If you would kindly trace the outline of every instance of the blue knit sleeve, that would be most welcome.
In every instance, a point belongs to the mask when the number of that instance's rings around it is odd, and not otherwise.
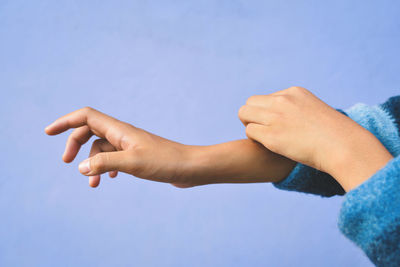
[[[308,166],[300,163],[297,163],[296,165],[289,175],[283,180],[279,182],[274,182],[273,185],[279,189],[291,191],[295,191],[323,196],[324,197],[330,197],[336,195],[344,195],[345,191],[341,186],[331,175]]]
[[[350,239],[362,249],[372,262],[378,266],[400,266],[400,157],[397,157],[388,162],[386,166],[377,172],[365,182],[356,188],[348,192],[345,196],[340,212],[338,226],[342,233]]]
[[[339,111],[348,116],[356,122],[372,133],[377,137],[393,156],[400,155],[400,139],[399,135],[400,123],[400,96],[390,98],[382,104],[371,106],[359,103],[344,111],[337,109]],[[319,195],[323,197],[328,197],[336,195],[343,195],[345,192],[332,176],[308,166],[298,163],[288,176],[283,180],[279,182],[273,183],[274,187],[285,190],[294,191]]]

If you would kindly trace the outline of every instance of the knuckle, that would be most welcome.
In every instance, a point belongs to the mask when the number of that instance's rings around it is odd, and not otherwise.
[[[240,107],[238,111],[238,115],[240,119],[241,118],[245,115],[246,109],[246,105],[244,105]]]
[[[247,99],[246,104],[250,104],[254,102],[257,98],[259,96],[255,95],[252,95],[254,96],[251,96]]]
[[[83,111],[88,112],[92,111],[93,109],[93,108],[89,106],[84,106],[86,107],[82,108]]]
[[[141,159],[148,158],[149,156],[150,155],[154,153],[154,151],[136,142],[133,143],[131,143],[129,148],[127,149],[127,153],[129,156],[129,158],[132,162],[132,167],[136,169],[139,164],[136,163],[142,162]]]
[[[298,86],[293,86],[291,87],[287,90],[290,90],[288,91],[294,94],[301,94],[306,92],[307,90],[305,88]]]
[[[83,112],[86,116],[95,112],[96,111],[98,111],[94,108],[89,106],[85,106],[87,107],[82,108]]]
[[[275,102],[279,105],[283,105],[288,103],[289,101],[290,103],[290,96],[288,95],[277,95],[275,99]]]

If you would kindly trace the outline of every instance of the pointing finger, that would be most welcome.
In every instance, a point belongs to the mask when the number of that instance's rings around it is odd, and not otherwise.
[[[121,144],[120,144],[122,135],[128,124],[118,120],[101,112],[89,107],[86,107],[81,109],[74,111],[57,119],[53,123],[46,127],[45,132],[50,135],[54,135],[59,134],[71,128],[75,128],[87,125],[91,129],[92,133],[102,138],[106,138],[114,147],[120,148]]]

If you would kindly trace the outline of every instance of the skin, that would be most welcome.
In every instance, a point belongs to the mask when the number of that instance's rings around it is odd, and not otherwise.
[[[246,135],[251,139],[259,142],[271,151],[328,173],[334,177],[346,191],[352,190],[370,177],[377,171],[386,165],[393,157],[374,135],[348,117],[337,111],[319,99],[305,88],[299,87],[293,87],[268,95],[256,95],[249,98],[244,106],[240,108],[238,114],[241,121],[246,127]]]
[[[67,163],[72,162],[83,145],[94,135],[100,137],[92,143],[89,158],[80,163],[79,168],[80,172],[89,177],[89,185],[96,188],[99,184],[101,175],[108,172],[110,177],[116,177],[119,171],[141,178],[160,182],[169,183],[180,188],[186,188],[199,185],[218,183],[242,183],[265,182],[276,182],[285,178],[295,166],[295,162],[287,158],[272,152],[259,143],[249,139],[238,140],[209,146],[197,146],[181,144],[161,137],[122,121],[118,120],[90,107],[84,107],[59,118],[44,129],[48,135],[57,135],[70,129],[75,128],[68,138],[62,159]]]
[[[89,157],[79,165],[80,172],[89,177],[89,186],[98,187],[101,174],[108,172],[110,177],[116,177],[119,171],[141,178],[170,184],[182,188],[215,183],[233,183],[278,182],[285,178],[295,166],[297,161],[330,174],[339,182],[346,191],[352,190],[366,180],[393,158],[375,136],[355,122],[326,104],[306,89],[299,87],[292,87],[269,95],[257,95],[250,97],[238,113],[240,119],[245,126],[248,139],[239,140],[208,146],[185,145],[161,137],[127,123],[118,120],[90,107],[80,109],[61,117],[45,128],[45,132],[50,135],[57,135],[70,129],[75,128],[68,138],[63,158],[66,163],[72,162],[82,146],[94,135],[100,137],[93,142]]]

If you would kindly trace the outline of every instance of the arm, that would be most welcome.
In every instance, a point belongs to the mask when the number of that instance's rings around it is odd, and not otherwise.
[[[186,180],[182,186],[185,187],[197,185],[221,183],[244,183],[267,182],[276,182],[285,178],[293,168],[296,163],[294,161],[272,152],[259,143],[249,139],[242,139],[214,145],[206,146],[186,146],[190,152],[187,161],[187,165],[183,176]],[[179,184],[174,185],[179,186]]]
[[[289,173],[295,164],[292,160],[273,153],[257,142],[247,139],[233,141],[215,145],[203,146],[184,145],[161,137],[139,128],[111,117],[92,108],[87,107],[68,114],[59,118],[46,128],[45,132],[50,135],[57,135],[71,128],[75,128],[67,140],[63,160],[68,163],[73,161],[82,146],[94,135],[101,137],[93,142],[89,158],[80,163],[79,168],[80,172],[89,177],[89,185],[96,188],[99,184],[101,174],[109,172],[110,177],[114,177],[121,171],[145,179],[161,182],[170,183],[178,187],[187,187],[215,183],[236,183],[269,182],[281,180]]]
[[[295,162],[275,154],[258,143],[247,140],[238,140],[217,145],[201,147],[193,146],[193,168],[187,168],[192,171],[185,176],[193,180],[200,180],[203,184],[223,182],[227,183],[242,182],[273,182],[274,186],[280,189],[317,194],[323,196],[344,195],[345,191],[339,182],[329,174],[304,164]],[[373,134],[386,148],[392,155],[396,156],[400,154],[400,144],[399,140],[400,126],[400,96],[390,98],[382,104],[373,106],[362,104],[357,104],[343,111],[339,109],[336,110],[347,116]],[[392,158],[387,155],[386,159]],[[221,162],[222,158],[227,159]],[[378,168],[387,161],[383,162]],[[371,173],[367,172],[367,176]]]
[[[343,176],[350,175],[345,172],[355,165],[364,165],[363,169],[367,175],[365,176],[355,176],[346,178],[352,180],[355,186],[346,194],[340,211],[338,225],[341,232],[345,235],[363,250],[372,262],[378,266],[400,266],[400,189],[400,156],[398,156],[400,148],[399,125],[400,127],[400,97],[392,97],[382,105],[373,107],[366,117],[363,111],[367,108],[364,104],[359,104],[353,107],[350,111],[354,116],[359,118],[362,123],[368,125],[375,120],[378,127],[372,128],[372,132],[376,135],[382,136],[381,141],[396,158],[392,159],[385,165],[377,171],[370,167],[367,162],[359,162],[357,158],[349,159],[347,165],[343,167],[343,174],[338,176],[338,182]],[[379,150],[369,152],[373,155],[378,156],[386,152]]]
[[[357,105],[348,111],[353,117],[357,117],[362,124],[372,126],[370,132],[342,114],[332,109],[309,92],[304,89],[293,89],[280,92],[273,97],[253,97],[241,111],[240,116],[245,125],[249,137],[259,141],[274,151],[278,151],[292,159],[329,173],[347,192],[340,214],[339,227],[344,234],[362,248],[371,260],[379,266],[400,266],[400,260],[400,156],[394,158],[382,143],[385,143],[392,153],[399,153],[400,138],[398,129],[400,101],[399,97],[391,98],[384,104],[385,109],[370,108],[366,109],[364,105]],[[382,144],[374,135],[381,135]]]

